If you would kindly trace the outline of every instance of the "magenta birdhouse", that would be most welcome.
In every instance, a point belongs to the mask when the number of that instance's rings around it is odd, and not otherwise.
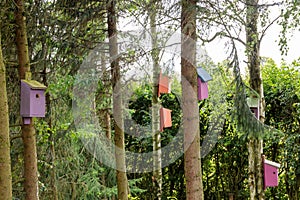
[[[265,159],[264,162],[264,188],[266,189],[268,187],[273,187],[278,186],[278,169],[280,168],[280,164],[275,162],[270,161]]]
[[[167,76],[162,75],[162,73],[160,73],[159,78],[158,91],[158,95],[159,97],[161,93],[170,93],[171,89],[170,88],[170,84],[169,77]]]
[[[32,117],[45,117],[45,92],[46,86],[34,80],[21,80],[21,98],[20,109],[20,113],[23,118],[24,124],[29,124]]]
[[[199,67],[197,68],[198,82],[198,100],[202,100],[208,98],[209,94],[208,87],[208,81],[212,80],[212,78],[203,68]]]
[[[160,131],[163,131],[163,128],[171,127],[172,126],[172,122],[171,115],[172,110],[171,110],[164,108],[160,108]]]

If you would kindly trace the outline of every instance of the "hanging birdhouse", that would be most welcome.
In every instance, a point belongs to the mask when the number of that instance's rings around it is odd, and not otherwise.
[[[172,126],[172,122],[171,115],[172,110],[171,110],[164,108],[160,108],[160,131],[163,131],[163,128],[171,127]]]
[[[208,88],[208,81],[212,80],[212,78],[202,67],[198,67],[197,69],[198,81],[198,100],[202,100],[208,98],[208,93],[209,95]]]
[[[23,118],[24,125],[25,124],[30,124],[31,118],[34,117],[45,117],[45,92],[46,86],[34,80],[21,80],[21,98],[20,109],[20,113]]]
[[[248,97],[247,99],[247,103],[250,109],[257,119],[259,119],[259,99],[255,97]]]
[[[264,159],[264,188],[266,189],[268,187],[274,187],[278,186],[278,171],[280,167],[280,164],[275,162],[270,161],[266,159]]]
[[[160,94],[165,93],[170,93],[171,90],[169,77],[164,75],[161,72],[159,76],[158,92],[158,96],[159,98]]]

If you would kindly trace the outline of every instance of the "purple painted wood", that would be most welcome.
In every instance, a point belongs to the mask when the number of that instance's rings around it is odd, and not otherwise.
[[[198,76],[198,100],[202,100],[208,98],[208,83],[206,82],[202,82],[200,78]]]
[[[278,170],[280,166],[280,164],[267,160],[265,160],[264,163],[264,188],[266,189],[268,187],[273,187],[278,186]]]
[[[31,122],[31,120],[32,118],[27,117],[29,118],[26,117],[24,118],[23,119],[23,124],[30,124]]]
[[[45,90],[42,84],[40,85],[37,84],[36,81],[32,81],[35,85],[32,84],[28,81],[23,81],[22,79],[21,84],[21,96],[20,113],[22,117],[45,117],[45,96],[44,92]]]

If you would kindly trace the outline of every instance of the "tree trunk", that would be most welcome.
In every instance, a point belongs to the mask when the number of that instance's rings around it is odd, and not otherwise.
[[[35,200],[39,199],[38,194],[38,178],[37,161],[36,142],[36,138],[34,124],[32,119],[31,123],[27,125],[22,125],[22,136],[24,147],[24,174],[25,178],[24,187],[26,195],[26,200]],[[25,74],[30,71],[30,63],[29,59],[27,37],[26,26],[24,18],[24,4],[23,0],[16,0],[16,4],[17,8],[15,14],[15,18],[17,27],[16,28],[16,43],[18,56],[19,70],[19,75],[20,79],[25,79]]]
[[[161,149],[161,145],[160,122],[160,106],[158,98],[158,79],[160,71],[159,60],[159,54],[157,37],[156,18],[157,9],[158,1],[154,0],[151,2],[150,17],[151,36],[152,40],[152,51],[151,53],[153,65],[153,78],[152,101],[152,125],[153,147],[153,179],[154,195],[154,199],[160,200],[162,196],[162,170]]]
[[[181,27],[182,36],[181,40],[181,73],[182,95],[183,122],[184,138],[184,148],[185,152],[184,157],[184,164],[186,183],[186,200],[200,200],[204,199],[203,194],[202,176],[201,169],[200,146],[199,112],[197,94],[197,83],[196,60],[196,0],[182,0]]]
[[[108,21],[108,25],[109,47],[109,52],[111,60],[110,59],[111,65],[112,82],[113,94],[113,114],[114,120],[113,120],[115,132],[114,138],[115,144],[115,149],[117,181],[118,195],[118,199],[123,200],[128,200],[128,185],[126,172],[125,155],[124,132],[124,125],[122,111],[122,95],[121,88],[120,69],[118,55],[117,33],[116,18],[117,20],[116,9],[116,0],[107,0]]]
[[[6,79],[6,71],[5,66],[3,60],[2,50],[1,37],[1,30],[0,32],[0,95],[0,145],[0,195],[1,199],[6,200],[11,200],[12,198],[12,185],[11,168],[10,151],[9,128],[9,123],[8,104],[7,100]]]
[[[264,110],[264,100],[262,80],[261,72],[260,67],[259,40],[259,36],[257,28],[259,14],[258,7],[258,0],[247,0],[246,3],[247,14],[246,23],[246,51],[248,58],[248,65],[250,76],[250,87],[259,94],[260,101],[259,106],[260,113],[259,114],[259,120],[263,122],[265,117]],[[252,137],[250,138],[248,143],[249,163],[249,180],[250,198],[251,200],[260,199],[260,200],[264,199],[264,195],[262,165],[263,142],[261,139]]]

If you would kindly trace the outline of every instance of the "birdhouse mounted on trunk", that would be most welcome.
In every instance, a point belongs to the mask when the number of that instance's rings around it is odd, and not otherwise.
[[[198,67],[197,69],[198,81],[198,100],[202,100],[208,98],[209,94],[208,89],[208,81],[212,80],[212,78],[202,67]]]
[[[247,99],[247,103],[250,109],[257,119],[259,119],[259,98],[253,97],[248,97]]]
[[[46,86],[34,80],[21,80],[21,98],[20,109],[20,113],[23,118],[24,125],[25,124],[30,124],[31,118],[34,117],[45,117],[45,92]]]
[[[165,93],[170,93],[171,90],[169,77],[164,75],[161,72],[159,76],[158,91],[158,96],[159,98],[160,94]]]
[[[280,168],[280,164],[275,162],[274,162],[264,159],[264,178],[264,188],[266,189],[268,187],[274,187],[278,186],[278,169]]]
[[[172,110],[164,108],[160,108],[160,131],[163,131],[163,128],[171,127],[172,126],[172,122],[171,115]]]

